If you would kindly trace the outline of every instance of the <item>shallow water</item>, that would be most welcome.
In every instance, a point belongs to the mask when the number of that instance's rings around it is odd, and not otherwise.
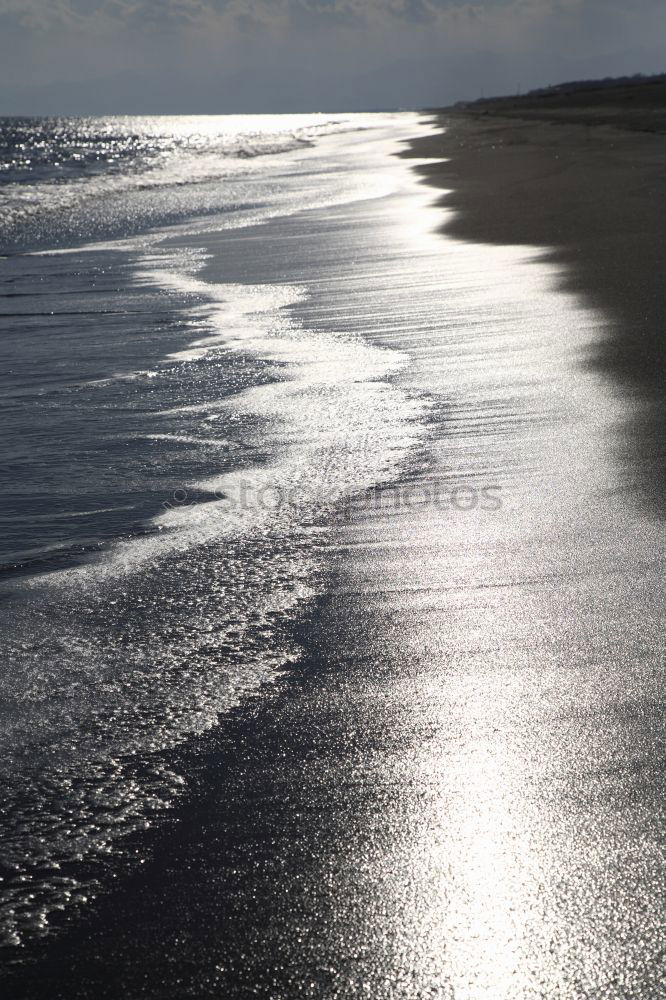
[[[308,284],[252,279],[257,252],[251,242],[236,256],[237,278],[214,283],[200,277],[211,254],[201,245],[208,229],[248,232],[247,225],[303,211],[382,198],[409,174],[389,154],[419,127],[414,117],[374,117],[328,126],[329,137],[311,149],[294,140],[294,122],[282,123],[278,140],[295,151],[256,158],[249,173],[235,160],[254,209],[237,211],[234,189],[217,184],[226,214],[71,251],[13,254],[3,267],[4,426],[7,432],[2,479],[2,619],[4,635],[0,724],[5,813],[2,925],[5,941],[17,943],[48,928],[52,914],[91,895],[104,876],[104,857],[118,853],[121,839],[173,804],[187,782],[158,756],[212,725],[244,696],[276,678],[298,653],[285,631],[300,606],[316,592],[325,520],[341,501],[396,475],[421,434],[424,406],[390,381],[409,360],[403,352],[372,346],[354,333],[309,328],[294,311],[310,295]],[[106,163],[106,172],[91,180],[101,213],[86,222],[90,236],[115,204],[100,185],[129,175]],[[78,200],[82,180],[42,179],[47,163],[32,182]],[[124,154],[136,171],[154,171],[149,155],[135,149],[134,123]],[[34,213],[44,242],[61,201],[41,211],[37,191]],[[199,183],[192,184],[190,209],[204,210]],[[132,185],[154,207],[154,188]],[[355,150],[361,134],[373,136],[363,155]],[[88,205],[88,194],[71,208],[70,221]],[[277,140],[270,120],[262,153]],[[174,163],[182,144],[177,138],[167,152]],[[159,123],[187,133],[191,123]],[[111,234],[124,221],[121,213],[107,227]]]
[[[145,227],[209,212],[232,213],[269,202],[277,169],[274,161],[268,170],[262,157],[309,148],[322,136],[372,128],[377,120],[375,115],[300,115],[95,117],[91,118],[0,118],[0,253],[37,247],[68,246],[95,236],[119,235],[144,231]],[[253,182],[257,177],[269,182],[260,192]],[[294,170],[294,157],[285,158],[287,172]]]

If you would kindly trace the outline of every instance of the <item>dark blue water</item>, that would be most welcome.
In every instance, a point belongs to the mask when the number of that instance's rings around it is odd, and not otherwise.
[[[207,357],[186,362],[164,360],[194,339],[201,325],[190,315],[201,299],[194,294],[178,296],[133,280],[136,256],[101,251],[67,255],[14,257],[5,262],[0,280],[0,319],[2,359],[0,413],[4,441],[0,471],[0,570],[54,567],[109,540],[145,530],[146,522],[185,484],[201,478],[209,470],[240,459],[238,443],[229,440],[229,428],[218,422],[209,423],[203,444],[197,418],[186,411],[164,415],[186,398],[190,406],[216,402],[246,386],[275,378],[275,367],[246,357],[212,365]]]

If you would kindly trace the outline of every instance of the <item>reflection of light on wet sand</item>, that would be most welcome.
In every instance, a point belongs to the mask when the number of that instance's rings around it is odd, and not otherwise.
[[[542,860],[535,834],[534,816],[524,794],[530,776],[521,772],[524,764],[519,748],[503,737],[506,707],[489,682],[484,695],[471,684],[457,684],[453,676],[448,691],[426,681],[419,693],[425,704],[424,718],[435,727],[447,708],[447,728],[443,728],[392,775],[397,787],[407,793],[387,822],[397,838],[379,878],[385,897],[394,942],[391,963],[413,971],[415,990],[407,996],[431,995],[466,1000],[531,996],[534,959],[535,885],[539,883]]]
[[[453,862],[452,883],[457,892],[451,902],[448,918],[452,931],[448,949],[458,996],[466,989],[469,996],[503,995],[520,981],[522,933],[527,914],[523,872],[527,862],[525,841],[527,832],[519,814],[512,812],[507,802],[509,777],[498,764],[495,751],[487,744],[467,747],[459,766],[460,789],[450,819],[460,836],[459,854]],[[464,979],[473,969],[474,981],[464,983]]]
[[[557,289],[558,272],[534,249],[464,245],[435,236],[431,204],[417,195],[394,202],[373,237],[382,254],[359,235],[365,251],[363,272],[340,275],[340,308],[329,312],[413,357],[397,381],[442,406],[429,443],[427,472],[416,475],[415,502],[361,507],[347,530],[340,590],[359,616],[357,649],[381,671],[357,706],[359,717],[376,712],[370,743],[382,747],[363,771],[368,789],[389,787],[388,800],[373,816],[348,893],[370,899],[360,924],[369,939],[375,929],[375,968],[386,970],[388,986],[373,985],[374,996],[468,1000],[649,996],[657,980],[664,862],[658,845],[664,809],[656,808],[658,707],[662,700],[659,649],[643,631],[649,622],[657,633],[663,610],[660,558],[664,527],[645,518],[618,451],[630,407],[590,362],[604,333],[605,318]],[[501,487],[502,510],[463,512],[433,501],[433,486],[457,484]]]

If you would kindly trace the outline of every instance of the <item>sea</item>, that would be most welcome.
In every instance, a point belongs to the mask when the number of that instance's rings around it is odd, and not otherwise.
[[[62,118],[0,119],[0,345],[1,411],[0,524],[0,778],[3,836],[0,857],[0,941],[11,949],[47,933],[106,887],[129,835],[158,824],[188,788],[188,775],[173,765],[173,751],[217,724],[244,699],[261,694],[298,661],[292,623],[321,589],[327,562],[327,525],[354,498],[404,475],[426,434],[428,401],[396,385],[394,377],[410,360],[398,349],[368,341],[354,315],[327,324],[324,310],[334,275],[317,259],[318,247],[293,236],[304,257],[297,268],[272,255],[270,228],[292,220],[354,213],[420,183],[399,153],[407,141],[432,127],[416,114]],[[308,323],[307,309],[315,294],[322,310]],[[373,300],[375,319],[383,310],[381,287]]]

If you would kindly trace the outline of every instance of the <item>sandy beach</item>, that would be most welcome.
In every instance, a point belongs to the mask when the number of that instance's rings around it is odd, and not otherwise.
[[[243,247],[253,240],[253,282],[310,282],[310,296],[288,308],[305,330],[334,329],[410,359],[384,380],[396,398],[420,402],[411,419],[419,429],[398,476],[355,495],[320,521],[320,592],[304,608],[289,637],[303,652],[265,696],[242,703],[172,763],[190,776],[189,790],[167,823],[130,841],[145,862],[99,898],[57,941],[34,944],[34,960],[9,970],[9,994],[17,998],[234,997],[400,1000],[505,1000],[657,997],[664,977],[663,466],[663,287],[661,238],[666,137],[600,124],[529,120],[469,112],[441,112],[438,132],[415,141],[407,153],[424,184],[395,193],[384,215],[368,200],[209,236],[205,281],[243,282]]]
[[[663,334],[666,294],[661,277],[663,257],[662,221],[666,196],[663,174],[666,157],[666,130],[664,84],[578,93],[572,96],[478,102],[457,113],[447,112],[439,119],[447,132],[441,139],[417,142],[414,155],[432,154],[449,158],[447,163],[425,169],[427,180],[448,190],[441,203],[456,214],[446,222],[445,232],[460,239],[507,245],[523,244],[548,248],[548,258],[558,270],[561,290],[604,312],[608,320],[604,336],[589,361],[617,382],[632,401],[632,431],[625,454],[647,503],[664,512],[664,372],[666,345]]]

